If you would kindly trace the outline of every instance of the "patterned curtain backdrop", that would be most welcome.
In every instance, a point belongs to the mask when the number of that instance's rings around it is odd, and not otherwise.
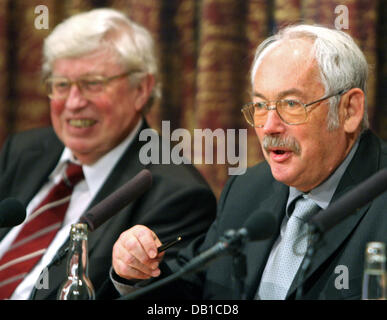
[[[191,160],[204,175],[218,197],[229,175],[228,169],[232,162],[228,154],[243,156],[244,141],[239,142],[239,129],[247,129],[247,165],[251,166],[263,159],[254,130],[247,127],[240,111],[241,106],[249,101],[250,91],[249,69],[257,45],[265,38],[282,26],[302,22],[319,24],[334,27],[340,26],[353,36],[364,52],[371,67],[371,72],[368,84],[368,104],[372,128],[381,136],[387,140],[387,26],[386,22],[387,2],[379,0],[237,0],[30,0],[0,0],[0,147],[10,133],[50,125],[49,107],[40,78],[42,41],[58,23],[72,14],[98,7],[110,7],[121,10],[134,20],[149,29],[157,44],[163,98],[150,111],[146,116],[152,127],[162,132],[162,121],[168,121],[170,133],[179,128],[186,129],[191,139]],[[203,133],[206,128],[213,135],[213,163],[208,163],[204,141],[194,144],[194,138],[199,131]],[[48,29],[39,27],[40,10],[40,5],[46,6],[49,20]],[[235,129],[235,143],[231,144],[227,132]]]
[[[10,129],[8,121],[9,119],[9,89],[8,85],[9,81],[9,63],[7,54],[9,45],[8,40],[8,13],[7,11],[8,1],[4,1],[0,3],[0,144],[1,146]]]

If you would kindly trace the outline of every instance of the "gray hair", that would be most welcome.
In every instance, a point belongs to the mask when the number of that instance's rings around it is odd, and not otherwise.
[[[360,88],[366,95],[366,85],[368,74],[368,65],[364,55],[351,37],[344,32],[320,26],[302,25],[296,25],[287,27],[281,30],[276,34],[268,38],[259,45],[256,51],[251,70],[251,83],[253,84],[256,71],[263,56],[267,51],[275,46],[281,41],[289,39],[310,39],[313,43],[313,53],[318,65],[320,73],[320,77],[325,90],[325,95],[332,94],[338,90],[348,90],[354,88]],[[330,109],[328,119],[328,130],[334,130],[339,126],[338,107],[340,96],[330,97]],[[367,99],[365,99],[365,110],[360,129],[364,130],[369,127],[367,108]]]
[[[103,8],[77,14],[67,19],[55,27],[51,34],[44,40],[42,73],[43,77],[49,76],[52,72],[52,67],[55,60],[63,58],[76,58],[93,52],[99,50],[109,50],[117,56],[118,63],[129,71],[136,71],[130,75],[130,80],[132,84],[138,84],[146,75],[154,75],[156,83],[151,94],[146,106],[147,109],[153,102],[154,98],[160,98],[161,94],[161,90],[159,81],[157,61],[154,42],[149,32],[143,27],[132,21],[122,13],[113,9],[107,9]]]

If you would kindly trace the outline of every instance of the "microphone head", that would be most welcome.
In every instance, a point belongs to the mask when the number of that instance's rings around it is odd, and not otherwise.
[[[256,210],[258,211],[253,212],[245,222],[244,227],[247,231],[250,241],[264,240],[274,235],[276,230],[277,222],[275,217],[271,213],[264,211]]]
[[[20,224],[25,220],[26,214],[26,210],[23,204],[18,200],[14,198],[8,198],[0,202],[0,227],[4,228],[5,227],[13,227]]]

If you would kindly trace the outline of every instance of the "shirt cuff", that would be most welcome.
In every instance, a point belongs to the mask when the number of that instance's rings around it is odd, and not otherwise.
[[[112,282],[116,290],[118,291],[121,296],[126,295],[139,289],[139,287],[135,287],[135,283],[139,281],[130,281],[123,278],[122,278],[116,274],[112,266],[110,269],[109,275]]]

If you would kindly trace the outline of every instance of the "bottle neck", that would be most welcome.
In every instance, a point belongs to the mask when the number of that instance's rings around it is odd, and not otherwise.
[[[70,236],[70,242],[67,263],[67,278],[63,283],[58,295],[58,300],[94,300],[95,298],[94,288],[88,276],[88,247],[87,225],[85,224],[80,223],[72,225]]]
[[[87,241],[87,237],[81,237],[76,235],[72,237],[70,245],[69,255],[67,267],[67,273],[69,277],[77,278],[81,278],[88,277],[88,254]]]
[[[381,272],[386,272],[386,257],[382,255],[373,255],[375,256],[371,256],[367,257],[365,264],[365,269],[368,270],[377,270]]]

